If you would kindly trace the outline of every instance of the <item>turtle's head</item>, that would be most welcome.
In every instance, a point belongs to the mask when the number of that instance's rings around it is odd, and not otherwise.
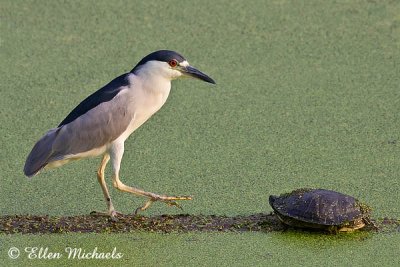
[[[373,209],[369,206],[363,203],[357,201],[357,203],[359,207],[362,214],[370,214],[372,210]]]

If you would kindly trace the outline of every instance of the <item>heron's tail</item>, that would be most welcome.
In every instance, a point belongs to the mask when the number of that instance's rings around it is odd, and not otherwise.
[[[52,153],[52,147],[55,140],[57,136],[59,128],[55,128],[50,130],[37,142],[28,156],[24,168],[24,172],[26,176],[31,177],[35,175],[48,164],[47,160],[48,160]]]

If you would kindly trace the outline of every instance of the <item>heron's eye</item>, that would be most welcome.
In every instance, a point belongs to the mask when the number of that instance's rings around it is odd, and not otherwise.
[[[169,66],[173,68],[177,66],[178,64],[177,60],[175,59],[173,59],[168,62],[168,64],[171,65]]]

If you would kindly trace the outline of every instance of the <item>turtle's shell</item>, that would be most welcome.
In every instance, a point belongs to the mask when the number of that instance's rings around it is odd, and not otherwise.
[[[363,218],[368,216],[369,210],[367,206],[362,204],[354,197],[330,190],[320,189],[300,189],[278,196],[270,196],[268,201],[278,216],[283,222],[292,226],[318,228],[328,228],[330,226],[337,226],[339,231],[341,227],[348,230],[341,230],[346,231],[360,228],[364,226]]]

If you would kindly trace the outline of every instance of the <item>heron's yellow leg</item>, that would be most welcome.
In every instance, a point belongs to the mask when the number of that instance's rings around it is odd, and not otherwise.
[[[108,211],[107,213],[94,211],[90,213],[93,215],[108,215],[112,217],[116,217],[115,216],[120,214],[119,212],[115,211],[115,209],[112,203],[108,189],[105,180],[105,170],[106,166],[110,159],[110,158],[109,154],[105,153],[103,157],[100,165],[98,169],[97,174],[98,181],[102,189],[105,200],[106,200]]]
[[[157,201],[161,201],[171,206],[175,206],[180,207],[176,201],[177,200],[190,200],[193,198],[190,196],[171,196],[161,195],[149,192],[133,187],[128,186],[121,182],[119,178],[119,174],[120,166],[122,158],[124,151],[124,143],[120,141],[116,140],[113,144],[110,150],[110,154],[113,168],[113,177],[112,175],[113,182],[113,186],[119,190],[125,192],[131,193],[136,195],[148,197],[149,199],[144,205],[138,208],[135,212],[146,210],[153,202]]]

